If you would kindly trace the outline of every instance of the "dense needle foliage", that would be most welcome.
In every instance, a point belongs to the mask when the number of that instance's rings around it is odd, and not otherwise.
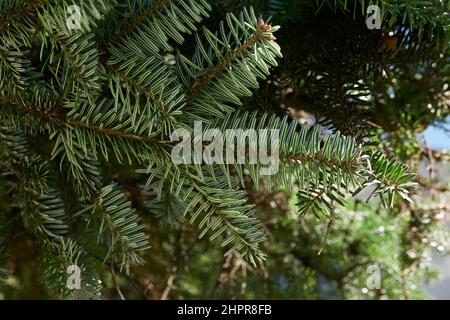
[[[7,298],[125,298],[129,299],[238,298],[281,298],[292,299],[335,298],[424,298],[420,285],[435,275],[429,264],[430,250],[447,251],[447,234],[440,222],[449,210],[447,186],[437,171],[445,172],[449,154],[428,148],[420,134],[431,125],[444,125],[450,111],[449,1],[245,0],[1,0],[0,9],[0,296]],[[171,160],[171,133],[182,128],[192,133],[198,120],[207,128],[230,129],[279,129],[279,169],[274,175],[260,175],[261,163],[208,164],[200,163],[177,165]],[[367,29],[367,7],[374,4],[381,6],[382,29]],[[68,268],[74,264],[81,268],[81,289],[67,287]],[[75,30],[68,22],[73,5],[81,11],[81,21]],[[380,271],[380,285],[372,288],[367,282],[374,268]]]

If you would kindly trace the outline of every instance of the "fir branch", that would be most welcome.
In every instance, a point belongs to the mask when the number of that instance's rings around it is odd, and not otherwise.
[[[219,62],[209,73],[203,76],[194,82],[191,89],[191,93],[189,97],[188,96],[188,101],[192,101],[192,99],[200,93],[202,89],[206,86],[214,79],[221,74],[223,70],[227,68],[230,64],[246,52],[259,41],[264,38],[263,31],[258,31],[250,37],[235,50],[227,56],[224,60]]]
[[[360,168],[358,165],[358,160],[359,162],[357,155],[353,160],[347,161],[341,161],[337,159],[324,159],[323,154],[319,152],[318,154],[313,155],[291,154],[280,154],[280,158],[289,161],[293,161],[303,163],[309,162],[310,163],[319,163],[325,166],[338,168],[341,169],[356,173]]]
[[[41,110],[35,106],[30,106],[22,108],[18,102],[9,100],[3,97],[0,97],[0,103],[4,103],[8,107],[14,107],[16,111],[35,115],[43,119],[48,121],[57,128],[62,128],[67,125],[90,130],[106,135],[113,136],[129,140],[155,144],[156,143],[160,143],[159,139],[151,137],[129,133],[119,130],[101,127],[93,124],[91,124],[78,120],[67,118],[59,112],[54,110],[64,110],[62,105],[56,106],[52,112]]]
[[[117,185],[112,184],[100,189],[92,207],[92,212],[89,218],[89,224],[93,223],[96,225],[97,243],[104,242],[108,243],[108,251],[105,257],[105,261],[109,260],[120,263],[120,270],[128,269],[131,264],[143,264],[144,262],[141,253],[150,248],[148,237],[143,231],[144,227],[130,202],[124,193],[120,191]]]
[[[152,1],[149,7],[142,11],[139,15],[132,17],[131,21],[126,24],[113,38],[108,44],[108,47],[113,45],[121,41],[127,34],[132,32],[138,25],[140,23],[148,17],[161,10],[167,5],[174,0],[158,0],[156,1]]]
[[[123,71],[116,67],[112,64],[107,64],[105,67],[118,75],[133,86],[141,91],[152,101],[162,110],[166,109],[162,101],[158,98],[157,97],[155,93],[151,91],[151,89],[145,87],[140,85],[138,81],[130,76],[126,75]]]
[[[157,138],[140,135],[133,134],[124,132],[124,131],[107,128],[103,128],[95,125],[89,124],[79,120],[67,119],[66,118],[65,123],[69,125],[90,130],[95,131],[102,134],[113,136],[129,140],[135,141],[139,141],[153,144],[160,143],[160,140]]]

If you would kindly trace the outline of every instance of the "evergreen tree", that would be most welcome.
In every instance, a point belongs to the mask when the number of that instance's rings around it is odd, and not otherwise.
[[[0,7],[0,241],[0,291],[5,297],[74,298],[340,298],[411,298],[424,296],[418,285],[433,274],[425,258],[432,246],[444,252],[446,235],[437,221],[449,207],[445,200],[446,187],[417,173],[422,162],[448,161],[448,155],[426,147],[417,135],[430,125],[444,122],[449,113],[449,1],[368,1],[258,0],[254,1],[158,0],[2,0]],[[243,163],[223,164],[200,162],[176,164],[171,156],[178,142],[170,138],[178,128],[193,134],[200,120],[204,129],[237,130],[237,141],[246,142],[245,129],[278,129],[280,137],[269,140],[279,145],[279,170],[271,175],[261,175],[262,164],[246,159]],[[380,5],[382,28],[370,30],[366,25],[368,5]],[[372,266],[381,272],[380,286],[369,287],[366,281]],[[81,274],[80,286],[69,286],[74,265]],[[250,140],[248,153],[255,152]]]

